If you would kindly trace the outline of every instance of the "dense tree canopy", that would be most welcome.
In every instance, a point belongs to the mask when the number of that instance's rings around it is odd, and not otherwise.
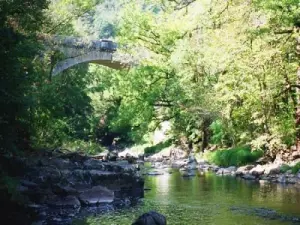
[[[1,1],[1,32],[5,38],[1,40],[1,58],[6,60],[1,69],[1,77],[6,82],[1,82],[1,123],[6,127],[0,137],[8,143],[11,138],[21,139],[31,146],[39,147],[44,146],[49,147],[60,146],[67,142],[80,140],[84,142],[110,144],[115,138],[127,143],[147,141],[150,133],[166,120],[172,123],[171,136],[173,141],[203,150],[213,144],[222,147],[250,145],[255,149],[262,149],[273,157],[277,151],[289,148],[299,142],[300,113],[299,94],[300,76],[296,74],[299,66],[299,47],[300,8],[298,0],[287,0],[283,1],[267,0],[240,1],[236,0],[194,0],[190,1],[156,0],[134,1],[84,1],[52,0],[33,3],[21,1]],[[92,38],[112,38],[119,43],[119,50],[129,53],[138,60],[138,64],[129,70],[117,71],[97,66],[80,65],[66,71],[58,77],[48,78],[53,56],[62,57],[54,54],[35,38],[38,32],[50,35],[54,34],[80,36]]]

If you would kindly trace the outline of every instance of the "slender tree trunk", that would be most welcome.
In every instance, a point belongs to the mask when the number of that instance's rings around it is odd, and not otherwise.
[[[209,127],[211,123],[211,120],[209,118],[205,118],[203,119],[202,132],[202,140],[201,151],[204,152],[204,151],[208,145],[209,139]]]
[[[296,89],[296,95],[297,103],[295,116],[296,134],[296,145],[297,151],[300,151],[300,88],[297,88]],[[297,53],[299,60],[300,58],[300,42],[299,27],[297,30],[298,37],[296,39],[297,43],[296,50],[296,55]],[[300,64],[297,69],[297,78],[296,83],[297,87],[299,87],[300,85]]]

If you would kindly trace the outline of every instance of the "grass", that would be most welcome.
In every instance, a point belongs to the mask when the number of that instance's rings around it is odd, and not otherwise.
[[[241,147],[231,148],[232,149],[219,150],[212,152],[205,153],[205,158],[211,163],[213,163],[219,166],[227,167],[230,166],[240,166],[245,165],[249,163],[255,162],[258,159],[263,156],[263,152],[257,150],[251,151],[251,148],[248,146],[239,146]]]
[[[288,172],[286,171],[291,170],[293,174],[295,174],[299,172],[300,170],[300,163],[299,161],[296,165],[292,166],[286,165],[288,164],[283,164],[280,169],[280,172],[283,173]]]
[[[147,147],[144,149],[144,153],[147,154],[154,154],[161,151],[162,150],[166,148],[171,146],[172,145],[172,141],[170,140],[168,140],[164,142],[161,142],[153,146],[149,147]]]
[[[96,143],[90,141],[86,142],[82,140],[73,140],[75,141],[71,141],[63,143],[62,148],[63,149],[67,149],[71,151],[82,151],[86,153],[86,154],[93,155],[103,152],[105,149],[104,147]]]

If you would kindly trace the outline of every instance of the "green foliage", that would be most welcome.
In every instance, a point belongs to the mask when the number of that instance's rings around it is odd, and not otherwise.
[[[299,2],[295,0],[280,1],[270,0],[257,0],[245,3],[241,1],[203,1],[197,0],[185,5],[183,1],[160,1],[156,0],[138,1],[108,1],[88,0],[80,1],[63,0],[59,1],[34,1],[34,5],[21,1],[4,1],[0,2],[1,13],[0,17],[1,47],[0,54],[3,64],[1,68],[0,97],[1,114],[0,121],[4,131],[0,137],[7,149],[19,148],[24,149],[29,146],[57,147],[70,141],[84,147],[86,143],[100,143],[108,145],[117,139],[119,143],[143,143],[148,134],[157,128],[162,121],[170,121],[172,125],[171,135],[173,139],[188,146],[196,146],[203,150],[207,147],[209,142],[221,148],[237,146],[251,145],[253,149],[261,149],[267,154],[274,156],[278,150],[293,145],[295,141],[295,109],[297,105],[295,68],[299,67],[299,58],[296,53],[294,39],[298,34],[293,27],[299,27]],[[116,71],[101,67],[89,67],[83,64],[73,68],[56,77],[49,78],[50,53],[42,64],[36,57],[42,50],[35,37],[39,31],[50,33],[87,36],[91,38],[115,38],[122,47],[119,52],[125,51],[131,54],[134,62],[138,62],[139,66],[135,66],[128,70]],[[262,152],[237,149],[218,151],[213,158],[221,164],[243,164],[256,158]],[[164,146],[154,146],[145,150],[154,153]]]
[[[285,164],[283,164],[280,168],[280,172],[283,173],[284,173],[291,169],[291,167],[289,165]]]
[[[300,170],[300,163],[297,163],[297,164],[293,166],[288,166],[290,165],[283,164],[280,169],[280,172],[283,173],[287,172],[288,170],[292,170],[290,171],[294,174],[297,174]]]
[[[251,148],[247,146],[242,146],[244,147],[238,147],[230,149],[223,150],[219,150],[212,152],[208,152],[205,157],[212,163],[216,164],[217,165],[226,167],[231,166],[240,166],[248,164],[246,163],[250,163],[254,162],[263,155],[263,152],[257,150],[251,151]]]
[[[80,34],[84,35],[88,35],[96,39],[102,39],[115,38],[117,31],[117,24],[120,17],[121,1],[117,0],[104,0],[99,4],[83,16],[79,18],[79,19],[76,23],[75,30]]]
[[[171,146],[172,145],[172,141],[170,140],[166,140],[168,141],[161,142],[155,145],[150,147],[146,147],[144,150],[144,153],[147,154],[153,154],[157,153],[166,148]]]
[[[300,163],[297,163],[296,165],[291,168],[293,174],[295,174],[299,172],[300,168]]]
[[[30,108],[32,105],[32,99],[27,95],[31,83],[38,72],[32,63],[41,46],[37,43],[35,36],[38,30],[43,23],[44,16],[43,11],[47,6],[47,1],[5,1],[0,1],[0,33],[1,37],[0,42],[0,57],[1,61],[0,74],[0,106],[1,110],[0,115],[0,122],[1,126],[0,137],[0,152],[7,151],[11,152],[17,149],[28,149],[29,145]]]
[[[194,1],[186,10],[176,10],[176,2],[169,2],[162,6],[158,1],[151,0],[140,4],[132,3],[125,4],[122,19],[119,28],[119,42],[129,45],[132,53],[138,55],[136,50],[144,52],[150,56],[145,60],[141,60],[143,65],[155,65],[156,70],[162,69],[173,72],[168,78],[164,88],[167,98],[171,104],[167,107],[163,107],[158,114],[168,118],[172,118],[173,126],[172,132],[175,138],[186,137],[189,142],[205,144],[209,132],[205,132],[208,126],[212,132],[211,142],[220,146],[234,146],[250,144],[255,148],[264,150],[267,154],[274,156],[278,150],[294,144],[295,140],[295,123],[294,119],[295,99],[295,88],[287,89],[288,84],[295,84],[297,61],[294,38],[289,38],[290,33],[274,34],[279,30],[285,30],[298,25],[299,9],[297,1],[255,1],[244,4],[239,1]],[[144,99],[144,89],[132,87]],[[216,121],[210,125],[202,121]],[[137,71],[141,77],[145,75],[141,71]],[[141,78],[134,81],[142,83]],[[159,88],[153,91],[162,91]]]
[[[67,142],[65,142],[60,146],[64,149],[67,149],[71,151],[80,151],[85,153],[89,155],[94,155],[102,152],[106,149],[105,148],[98,144],[92,141],[86,141],[75,139],[75,140]]]
[[[87,140],[91,138],[94,126],[93,113],[93,108],[91,104],[91,99],[86,91],[86,87],[91,81],[83,76],[87,71],[85,66],[80,66],[66,72],[62,75],[54,78],[51,82],[43,82],[43,80],[36,80],[35,84],[32,88],[33,90],[31,94],[36,104],[31,108],[32,116],[32,139],[34,144],[38,146],[51,147],[58,147],[66,140],[78,139]]]
[[[211,128],[212,132],[211,142],[214,144],[222,145],[223,140],[224,136],[224,129],[222,125],[222,122],[219,120],[214,121],[210,126],[210,130]]]

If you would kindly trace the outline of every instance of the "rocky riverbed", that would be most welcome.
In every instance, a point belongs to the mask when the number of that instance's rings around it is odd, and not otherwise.
[[[246,180],[250,180],[262,182],[271,182],[287,184],[293,184],[300,185],[300,169],[297,173],[293,173],[289,170],[283,173],[281,172],[281,168],[284,163],[281,159],[277,159],[273,162],[271,162],[264,164],[259,161],[255,163],[239,167],[232,166],[228,167],[220,167],[216,165],[210,163],[203,159],[196,159],[192,154],[188,156],[180,149],[176,149],[176,155],[171,151],[169,155],[162,153],[157,154],[149,157],[144,160],[148,161],[152,163],[152,169],[145,173],[147,175],[161,175],[165,173],[170,173],[169,168],[178,168],[181,172],[182,176],[188,177],[191,176],[195,176],[197,170],[202,173],[209,171],[213,171],[220,176],[235,176]],[[300,159],[297,159],[289,163],[292,165],[297,163]]]
[[[178,168],[182,177],[191,177],[211,170],[219,176],[232,176],[256,182],[273,182],[287,184],[294,184],[300,186],[300,171],[294,175],[290,169],[283,174],[280,169],[283,163],[279,160],[266,164],[257,163],[240,167],[232,167],[223,168],[216,165],[210,164],[205,160],[197,158],[192,154],[188,156],[185,151],[175,148],[170,151],[162,152],[151,156],[145,157],[142,155],[134,155],[127,151],[121,153],[115,152],[104,153],[91,157],[74,153],[67,154],[51,152],[45,152],[40,155],[35,155],[31,157],[9,159],[5,161],[7,169],[14,172],[14,177],[18,179],[17,191],[21,194],[23,203],[29,212],[35,212],[35,216],[36,224],[70,224],[74,218],[80,218],[92,214],[96,214],[113,210],[123,207],[131,206],[144,196],[144,180],[142,175],[151,176],[169,174],[173,172],[172,168]],[[143,164],[144,161],[151,163],[151,168],[146,170],[140,170],[139,164]],[[14,224],[25,224],[20,217],[19,223]],[[17,219],[19,214],[15,214]]]
[[[144,180],[140,175],[135,165],[131,164],[126,160],[110,161],[104,161],[75,153],[65,154],[56,154],[50,153],[38,156],[14,159],[7,163],[23,169],[18,172],[16,177],[18,181],[17,190],[22,196],[24,206],[32,211],[36,212],[36,224],[69,224],[73,218],[93,212],[97,212],[109,210],[133,204],[144,195]]]

